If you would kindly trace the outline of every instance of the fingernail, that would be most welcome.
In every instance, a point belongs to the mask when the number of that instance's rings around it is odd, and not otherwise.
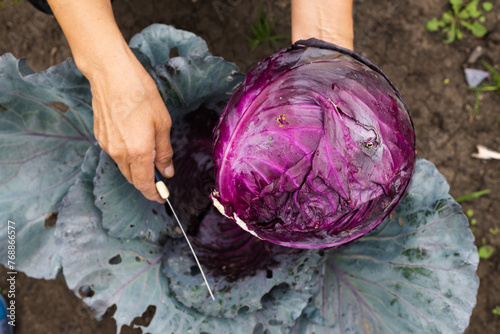
[[[173,164],[170,164],[169,166],[164,169],[163,174],[166,177],[172,177],[174,174],[174,169]]]

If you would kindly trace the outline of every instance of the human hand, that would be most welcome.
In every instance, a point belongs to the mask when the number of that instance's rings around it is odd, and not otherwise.
[[[354,35],[353,30],[352,7],[352,0],[317,0],[313,1],[307,0],[292,0],[292,43],[302,39],[317,38],[337,45],[348,49],[353,50],[353,43]]]
[[[169,136],[171,125],[171,119],[153,80],[131,52],[127,57],[118,57],[104,67],[86,75],[90,82],[93,99],[92,104],[94,112],[94,134],[100,145],[113,159],[126,179],[136,187],[146,198],[162,203],[166,201],[159,196],[155,187],[154,176],[154,166],[166,177],[172,177],[174,173],[172,158],[173,153]]]
[[[136,58],[125,41],[114,19],[110,1],[94,0],[74,0],[68,1],[48,0],[50,5],[68,40],[77,66],[90,82],[93,99],[92,103],[94,112],[94,133],[101,147],[114,159],[125,178],[137,188],[147,198],[161,203],[165,202],[156,191],[154,179],[154,166],[166,177],[171,177],[174,173],[172,162],[173,153],[169,138],[171,119],[152,79]]]

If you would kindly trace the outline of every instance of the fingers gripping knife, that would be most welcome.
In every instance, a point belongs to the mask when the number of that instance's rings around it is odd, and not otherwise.
[[[168,189],[165,184],[162,180],[162,177],[158,170],[155,167],[155,180],[156,188],[160,196],[167,201],[168,204],[173,213],[176,220],[185,238],[197,264],[199,268],[204,280],[208,290],[212,299],[215,300],[215,299],[208,282],[201,266],[192,246],[173,208],[168,198],[170,194]]]

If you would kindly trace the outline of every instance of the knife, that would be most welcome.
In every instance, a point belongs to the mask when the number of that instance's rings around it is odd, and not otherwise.
[[[192,253],[205,282],[206,285],[212,299],[215,300],[214,296],[204,273],[200,263],[190,242],[183,228],[177,215],[176,214],[174,209],[168,198],[170,193],[164,182],[162,180],[162,176],[155,167],[155,182],[156,188],[160,196],[165,199],[173,213],[176,220],[185,238]]]

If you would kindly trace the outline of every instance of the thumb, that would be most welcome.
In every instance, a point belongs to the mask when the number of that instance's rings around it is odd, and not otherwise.
[[[170,140],[170,122],[166,122],[165,121],[166,125],[156,127],[155,140],[155,149],[156,153],[155,158],[155,165],[156,167],[164,177],[171,178],[174,174],[174,168],[172,160],[173,152]]]

